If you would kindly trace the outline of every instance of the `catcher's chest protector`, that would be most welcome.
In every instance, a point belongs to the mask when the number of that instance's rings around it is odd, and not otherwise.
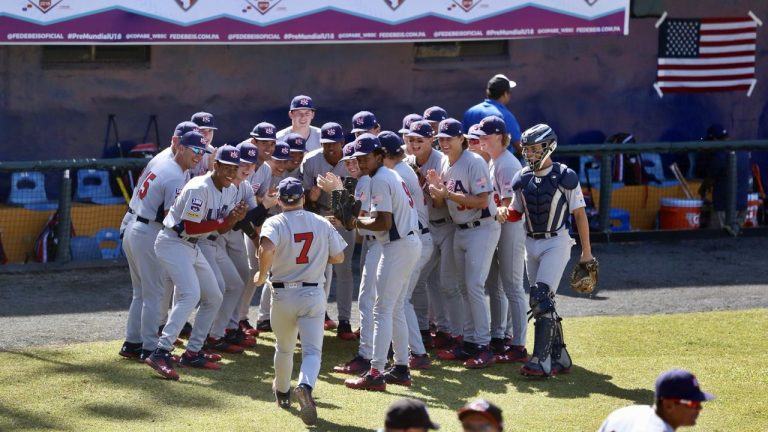
[[[545,233],[558,231],[564,225],[569,212],[567,199],[562,190],[563,177],[561,164],[553,163],[551,172],[545,176],[539,177],[534,175],[533,171],[527,169],[520,177],[519,187],[523,199],[528,231],[535,233]]]

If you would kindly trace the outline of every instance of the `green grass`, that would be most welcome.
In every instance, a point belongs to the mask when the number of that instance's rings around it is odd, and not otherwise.
[[[715,393],[719,399],[706,403],[697,427],[683,430],[714,431],[768,431],[768,309],[744,311],[647,316],[567,319],[564,323],[570,352],[576,365],[572,374],[548,380],[529,380],[517,374],[518,365],[497,365],[482,371],[467,371],[453,363],[443,363],[429,371],[415,372],[413,388],[390,386],[386,394],[348,390],[342,385],[346,376],[327,373],[334,364],[349,360],[357,345],[326,336],[322,371],[316,394],[320,419],[316,430],[329,431],[371,430],[382,426],[385,409],[397,397],[421,398],[428,404],[432,417],[448,431],[459,430],[454,411],[468,399],[483,396],[502,406],[508,430],[575,431],[594,431],[611,410],[633,403],[649,404],[653,397],[653,383],[660,371],[679,366],[695,371],[705,390]],[[221,371],[181,370],[181,381],[172,383],[155,377],[149,367],[117,357],[120,341],[50,347],[0,353],[0,431],[35,430],[148,430],[207,430],[292,431],[305,429],[294,410],[287,412],[276,408],[271,391],[273,348],[269,337],[260,339],[260,347],[242,356],[228,356]]]

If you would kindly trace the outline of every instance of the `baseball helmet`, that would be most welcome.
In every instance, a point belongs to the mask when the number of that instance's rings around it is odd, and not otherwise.
[[[555,150],[557,146],[557,136],[552,128],[545,124],[538,124],[524,131],[521,137],[522,151],[524,157],[531,168],[535,171],[539,170]],[[536,145],[541,145],[540,149],[532,149]]]

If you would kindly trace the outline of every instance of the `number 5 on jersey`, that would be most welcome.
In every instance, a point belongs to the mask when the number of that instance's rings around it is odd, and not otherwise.
[[[296,259],[296,264],[309,264],[308,254],[315,235],[311,232],[305,232],[303,233],[298,233],[294,234],[294,242],[297,243],[303,242],[302,247],[300,252]]]
[[[151,182],[155,180],[157,176],[154,173],[150,172],[138,192],[139,198],[143,200],[146,196],[148,192]]]

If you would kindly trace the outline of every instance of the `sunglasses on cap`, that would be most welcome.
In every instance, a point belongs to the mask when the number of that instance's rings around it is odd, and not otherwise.
[[[202,155],[206,153],[208,152],[204,149],[196,147],[186,147],[196,155]]]
[[[701,409],[702,407],[702,402],[700,401],[696,401],[684,399],[668,399],[680,405],[682,405],[692,409]]]

